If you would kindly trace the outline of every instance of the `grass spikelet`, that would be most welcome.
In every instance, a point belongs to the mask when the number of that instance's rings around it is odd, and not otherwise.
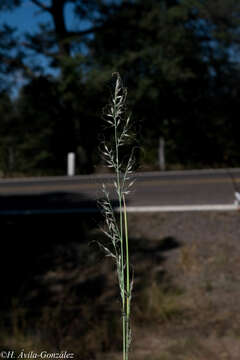
[[[120,157],[120,148],[129,147],[130,133],[130,126],[131,120],[129,115],[126,115],[126,107],[127,89],[123,87],[121,77],[117,72],[113,74],[116,80],[113,93],[109,104],[105,110],[104,119],[106,124],[112,131],[112,144],[104,142],[102,153],[106,166],[114,170],[115,178],[113,182],[114,188],[118,201],[119,213],[115,214],[112,204],[109,193],[105,185],[103,187],[104,200],[100,203],[103,213],[106,227],[103,231],[110,242],[109,248],[100,244],[106,255],[112,257],[115,262],[121,300],[122,324],[123,360],[128,360],[129,349],[131,341],[131,327],[130,329],[131,302],[133,283],[133,279],[131,279],[129,256],[128,231],[126,196],[129,194],[134,181],[131,181],[134,163],[133,151],[131,151],[127,160],[123,161]]]

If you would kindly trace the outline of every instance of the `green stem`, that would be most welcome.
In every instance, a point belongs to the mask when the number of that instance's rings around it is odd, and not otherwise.
[[[129,332],[130,326],[129,328],[130,314],[130,288],[129,259],[128,240],[128,229],[127,216],[127,212],[125,200],[125,196],[123,194],[124,217],[125,233],[125,241],[126,261],[126,326],[126,360],[128,360],[128,356],[129,338]]]
[[[116,163],[116,167],[117,185],[117,189],[119,205],[120,217],[120,230],[121,252],[121,279],[122,285],[121,283],[122,289],[122,325],[123,347],[123,360],[127,360],[126,356],[127,346],[126,327],[125,304],[125,286],[124,265],[124,256],[123,235],[123,229],[122,208],[122,194],[120,180],[119,160],[118,143],[117,121],[116,112],[114,108],[114,131],[115,129],[114,136],[115,145]]]

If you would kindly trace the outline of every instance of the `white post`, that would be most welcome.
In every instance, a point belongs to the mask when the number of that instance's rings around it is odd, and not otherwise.
[[[159,148],[158,152],[159,162],[159,166],[160,170],[164,171],[165,169],[165,142],[163,137],[160,137],[159,140]]]
[[[70,176],[74,176],[75,174],[75,153],[71,152],[72,153],[68,153],[67,160],[67,175]]]

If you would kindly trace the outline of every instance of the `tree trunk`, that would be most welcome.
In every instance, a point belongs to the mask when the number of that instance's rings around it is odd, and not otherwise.
[[[70,56],[70,45],[68,41],[67,42],[68,32],[66,26],[64,15],[64,9],[66,4],[66,0],[52,0],[51,12],[53,19],[56,34],[56,38],[59,48],[59,53],[60,57],[65,56]]]

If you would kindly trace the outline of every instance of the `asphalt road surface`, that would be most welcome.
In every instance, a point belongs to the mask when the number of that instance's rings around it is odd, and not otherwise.
[[[201,170],[137,173],[135,176],[136,181],[132,192],[128,197],[128,206],[132,207],[169,206],[178,206],[185,205],[189,206],[202,205],[215,205],[222,204],[229,205],[234,203],[234,191],[240,191],[240,169],[219,169],[217,170]],[[96,208],[96,200],[102,197],[101,187],[102,183],[111,184],[113,179],[111,175],[91,175],[89,176],[59,177],[29,178],[19,179],[4,179],[0,180],[0,214],[9,213],[17,213],[23,211],[26,213],[33,211],[56,211],[61,212],[75,210]],[[113,200],[117,197],[112,193]],[[113,187],[109,185],[110,192]]]

